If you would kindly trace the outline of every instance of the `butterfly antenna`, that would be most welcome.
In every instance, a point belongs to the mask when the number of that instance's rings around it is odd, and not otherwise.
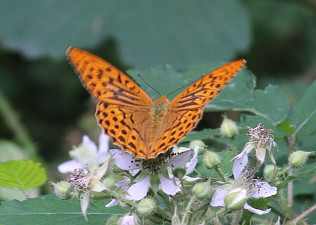
[[[159,91],[154,88],[148,83],[146,82],[140,74],[137,74],[139,78],[140,77],[142,80],[142,81],[155,91],[161,96],[162,96]]]
[[[201,77],[186,85],[184,85],[184,86],[172,91],[172,92],[169,93],[165,96],[168,96],[174,93],[175,92],[187,87],[191,85],[197,81],[197,80],[201,79],[204,75],[201,75]]]

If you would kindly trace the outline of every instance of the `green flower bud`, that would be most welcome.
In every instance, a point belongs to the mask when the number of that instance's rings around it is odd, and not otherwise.
[[[308,159],[309,155],[314,154],[311,152],[301,151],[297,151],[292,153],[291,153],[289,157],[289,163],[294,167],[301,167],[305,164],[307,159]]]
[[[153,199],[149,198],[144,198],[146,199],[143,199],[139,202],[137,206],[137,210],[140,216],[146,216],[150,215],[153,211],[155,207],[155,203]]]
[[[197,146],[201,147],[199,149],[200,152],[203,152],[207,147],[204,143],[203,141],[199,140],[194,140],[190,142],[189,147],[191,149],[193,149]]]
[[[117,225],[118,223],[119,217],[117,216],[111,216],[107,221],[105,225]]]
[[[238,210],[242,208],[246,202],[248,198],[247,196],[247,192],[245,189],[237,188],[227,193],[224,199],[225,204],[228,209],[233,210]]]
[[[117,181],[118,180],[111,176],[106,176],[102,181],[102,182],[108,189],[112,189],[115,188],[115,184]]]
[[[57,183],[52,183],[50,184],[54,187],[54,191],[58,198],[62,199],[63,200],[69,199],[71,196],[72,187],[71,184],[65,181],[62,181]]]
[[[238,128],[236,124],[233,120],[229,119],[228,119],[226,115],[224,115],[224,119],[220,127],[220,132],[222,136],[230,138],[234,137],[238,132]]]
[[[192,190],[195,195],[198,199],[202,199],[207,197],[209,196],[211,191],[211,187],[209,183],[208,182],[204,182],[202,183],[198,183],[193,186]]]
[[[209,169],[213,168],[213,167],[217,166],[221,163],[221,159],[219,155],[216,153],[212,151],[206,151],[204,154],[203,161],[205,166]]]
[[[268,165],[265,165],[263,173],[266,178],[271,179],[275,169],[276,169],[274,165],[270,164],[266,164]]]

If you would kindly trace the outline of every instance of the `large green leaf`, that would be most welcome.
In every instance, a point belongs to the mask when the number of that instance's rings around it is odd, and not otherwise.
[[[250,42],[250,24],[248,20],[247,12],[240,1],[201,0],[197,2],[193,0],[186,1],[176,0],[172,1],[164,0],[157,1],[153,0],[142,1],[116,0],[79,1],[71,0],[65,1],[18,0],[14,1],[0,1],[0,21],[6,21],[0,24],[0,37],[2,45],[7,48],[20,51],[28,57],[35,57],[47,55],[54,57],[62,57],[69,46],[74,45],[84,48],[95,47],[103,41],[112,40],[124,62],[139,67],[155,66],[167,63],[182,68],[196,60],[227,60],[233,57],[236,53],[246,49]]]
[[[22,190],[26,190],[32,188],[38,187],[45,183],[47,176],[44,168],[41,168],[41,163],[35,163],[32,161],[24,161],[26,160],[14,161],[3,162],[5,163],[0,163],[0,186],[11,188],[16,188]]]
[[[296,127],[295,135],[301,136],[311,134],[315,132],[316,130],[316,102],[315,98],[316,94],[316,81],[314,81],[312,85],[307,89],[303,97],[299,102],[295,108],[292,115],[291,116],[291,120],[292,124]]]
[[[37,225],[65,225],[74,224],[78,225],[83,224],[87,224],[81,212],[80,205],[78,199],[62,200],[58,199],[55,195],[51,194],[20,202],[16,200],[4,202],[0,207],[0,224],[11,225],[21,224],[30,225],[36,224]],[[105,201],[99,201],[90,205],[87,214],[89,224],[96,224],[94,225],[104,224],[110,216],[123,214],[125,212],[119,207],[105,208]]]

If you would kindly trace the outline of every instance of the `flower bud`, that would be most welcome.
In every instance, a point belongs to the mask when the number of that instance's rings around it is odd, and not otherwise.
[[[263,173],[266,178],[271,179],[275,169],[276,169],[274,165],[270,164],[266,164],[268,165],[265,165]]]
[[[119,220],[118,216],[114,215],[116,216],[111,216],[107,221],[105,225],[117,225],[118,224],[118,220]]]
[[[308,159],[309,155],[314,154],[311,152],[301,151],[297,151],[292,153],[291,153],[289,157],[289,163],[294,167],[301,167],[305,164],[307,159]]]
[[[207,147],[204,143],[203,141],[199,140],[194,140],[190,142],[189,147],[191,149],[193,149],[197,146],[201,147],[199,149],[200,152],[203,152],[206,148]]]
[[[115,178],[111,176],[109,176],[105,177],[102,181],[102,182],[108,189],[112,189],[115,188],[115,183],[117,182],[117,178],[116,180]]]
[[[57,197],[63,200],[69,199],[71,196],[72,187],[71,184],[65,181],[60,181],[62,182],[55,183],[51,183],[54,188],[54,192],[56,193]]]
[[[238,132],[238,128],[236,124],[233,120],[229,119],[228,119],[226,115],[224,115],[224,119],[220,127],[220,132],[222,136],[230,138],[234,137]]]
[[[146,199],[143,199],[139,202],[137,206],[137,210],[140,216],[146,216],[150,215],[153,211],[155,207],[155,203],[153,199],[149,198],[144,198]]]
[[[203,161],[205,166],[209,169],[213,168],[213,167],[217,166],[221,163],[221,159],[219,155],[216,153],[212,151],[206,151],[204,154]]]
[[[209,183],[208,182],[204,182],[202,183],[198,183],[194,185],[192,190],[195,195],[198,199],[202,199],[208,197],[211,191],[211,187]]]
[[[245,189],[237,188],[227,193],[224,199],[225,204],[228,209],[233,210],[238,210],[243,207],[246,202],[248,198],[247,197],[247,192]]]

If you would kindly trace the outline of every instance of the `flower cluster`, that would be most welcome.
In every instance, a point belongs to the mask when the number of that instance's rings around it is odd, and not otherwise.
[[[190,148],[176,147],[152,159],[147,160],[136,158],[131,154],[118,149],[110,149],[109,138],[103,134],[99,137],[99,148],[85,135],[82,144],[70,152],[71,160],[58,166],[61,172],[72,172],[67,181],[54,184],[56,194],[62,199],[67,199],[71,192],[78,196],[83,214],[87,221],[87,210],[90,200],[96,192],[103,193],[105,197],[113,200],[105,206],[110,207],[119,205],[124,206],[129,205],[133,210],[120,218],[111,218],[115,224],[137,224],[141,218],[147,220],[155,213],[161,214],[163,218],[168,218],[174,224],[188,224],[199,217],[201,222],[211,219],[217,215],[238,211],[245,209],[259,215],[270,213],[270,208],[264,210],[253,207],[251,200],[270,197],[277,194],[277,188],[271,185],[263,179],[254,178],[259,167],[253,167],[248,164],[248,155],[252,149],[256,149],[256,158],[261,165],[264,160],[265,153],[267,150],[273,163],[276,164],[271,151],[276,145],[272,134],[260,123],[256,128],[248,128],[248,134],[249,139],[242,152],[235,157],[232,169],[232,178],[221,172],[220,168],[222,160],[219,154],[215,151],[205,150],[206,145],[198,140],[191,143]],[[219,175],[219,180],[209,179],[202,176],[199,171],[202,166],[207,170],[215,170]],[[209,216],[201,217],[199,210],[204,210],[204,215],[208,206]],[[226,124],[224,127],[226,131],[231,125]],[[237,126],[233,125],[235,131],[237,135]],[[226,119],[226,123],[234,123]],[[165,201],[161,206],[159,201]],[[198,163],[200,158],[203,163]],[[196,211],[196,215],[191,213]],[[220,210],[216,213],[219,206]],[[232,138],[233,134],[228,136]]]

